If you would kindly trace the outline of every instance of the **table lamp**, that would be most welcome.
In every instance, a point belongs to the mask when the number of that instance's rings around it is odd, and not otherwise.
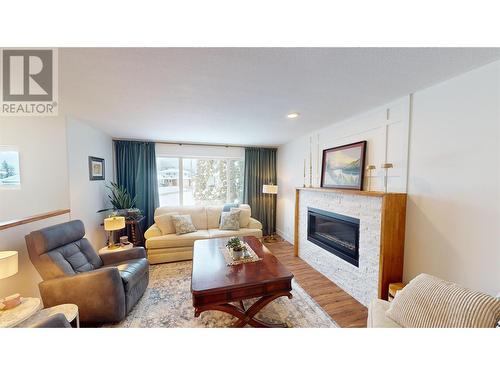
[[[271,194],[276,195],[278,192],[278,186],[276,185],[271,184],[267,185],[263,185],[262,193],[266,194]],[[274,231],[269,237],[265,239],[265,242],[276,242],[277,240],[275,236]],[[272,206],[272,210],[271,215],[272,213],[272,217],[274,220],[274,203]]]
[[[121,216],[111,216],[113,217],[106,218],[104,221],[104,229],[109,232],[108,249],[115,249],[119,248],[119,246],[114,244],[114,240],[113,231],[118,230],[125,228],[125,217]]]
[[[0,251],[0,279],[7,278],[14,275],[18,272],[18,251]],[[0,299],[0,310],[6,309],[14,307],[20,303],[20,294],[15,294],[4,299]]]

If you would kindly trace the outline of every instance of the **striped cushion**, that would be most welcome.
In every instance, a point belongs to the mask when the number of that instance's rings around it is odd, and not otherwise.
[[[469,290],[454,283],[448,282],[427,274],[420,274],[404,288],[398,292],[385,315],[401,326],[411,328],[470,328],[495,327],[500,318],[500,300],[485,294]]]

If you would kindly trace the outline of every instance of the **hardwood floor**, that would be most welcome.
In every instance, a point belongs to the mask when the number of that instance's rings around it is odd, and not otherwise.
[[[281,241],[273,243],[265,243],[266,247],[295,275],[295,280],[341,327],[366,327],[367,319],[367,308],[360,303],[319,272],[314,269],[310,265],[300,258],[294,256],[294,252],[293,245],[285,241]]]

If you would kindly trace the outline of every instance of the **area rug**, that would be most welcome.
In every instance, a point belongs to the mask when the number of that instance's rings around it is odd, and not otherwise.
[[[230,327],[237,319],[231,315],[217,311],[205,311],[198,317],[194,317],[194,310],[190,290],[192,261],[170,263],[150,266],[150,280],[149,285],[142,298],[125,319],[121,323],[104,326],[109,327],[166,328],[179,328],[183,327],[196,328],[215,328]],[[255,317],[270,323],[286,323],[288,327],[320,328],[339,327],[322,309],[298,284],[293,281],[292,299],[281,297],[275,300],[261,310]]]

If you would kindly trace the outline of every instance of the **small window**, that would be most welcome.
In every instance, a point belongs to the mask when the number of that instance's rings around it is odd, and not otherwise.
[[[17,147],[11,146],[0,146],[0,189],[19,189],[21,185],[20,173],[19,154]]]

